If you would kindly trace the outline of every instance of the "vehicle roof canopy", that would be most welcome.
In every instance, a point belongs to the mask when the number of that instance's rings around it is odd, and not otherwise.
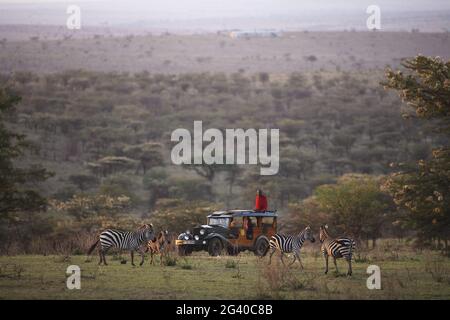
[[[219,218],[242,217],[276,217],[279,215],[274,211],[264,211],[244,210],[229,210],[225,211],[216,211],[206,217],[210,218],[213,217]]]

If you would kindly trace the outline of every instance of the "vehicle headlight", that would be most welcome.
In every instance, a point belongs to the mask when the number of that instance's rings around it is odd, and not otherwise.
[[[194,238],[197,242],[199,240],[199,236],[197,235],[195,235]]]
[[[199,235],[204,235],[205,233],[205,229],[201,229],[199,233],[201,234]]]
[[[185,235],[184,238],[185,240],[189,240],[189,236],[187,235]]]

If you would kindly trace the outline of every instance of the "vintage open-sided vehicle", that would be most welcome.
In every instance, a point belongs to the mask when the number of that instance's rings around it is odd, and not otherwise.
[[[248,250],[252,251],[259,256],[264,256],[267,252],[269,248],[269,238],[276,233],[277,227],[277,215],[276,211],[264,211],[260,212],[251,210],[230,210],[228,211],[217,211],[207,216],[207,224],[198,226],[191,231],[187,231],[179,235],[176,244],[181,255],[188,255],[194,251],[207,250],[211,256],[215,256],[219,255],[225,250],[231,255],[236,255],[241,251]]]

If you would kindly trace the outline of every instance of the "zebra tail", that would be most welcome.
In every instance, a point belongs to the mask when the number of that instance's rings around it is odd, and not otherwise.
[[[99,238],[89,249],[87,254],[90,255],[95,248],[99,242]]]

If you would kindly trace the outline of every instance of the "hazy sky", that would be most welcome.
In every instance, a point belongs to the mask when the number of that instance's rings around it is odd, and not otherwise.
[[[372,4],[379,5],[386,22],[392,26],[396,24],[398,28],[410,29],[416,25],[422,27],[428,23],[433,23],[438,30],[450,27],[450,0],[264,0],[80,0],[0,0],[0,24],[49,24],[64,25],[66,17],[65,9],[68,4],[77,4],[81,7],[83,22],[87,25],[105,25],[114,26],[150,24],[155,27],[159,22],[164,21],[160,26],[167,26],[167,23],[175,24],[179,21],[191,21],[191,27],[211,29],[230,28],[243,26],[287,28],[292,28],[306,26],[322,26],[342,29],[352,27],[358,28],[364,27],[367,16],[365,9]]]
[[[427,10],[435,10],[450,9],[450,0],[0,0],[0,4],[42,4],[46,5],[53,4],[98,4],[106,10],[117,9],[128,11],[145,9],[147,11],[164,11],[176,14],[187,13],[193,11],[206,15],[221,15],[222,13],[245,14],[257,14],[261,13],[268,14],[287,14],[304,10],[334,9],[339,10],[357,9],[361,7],[367,7],[368,5],[375,4],[390,10],[416,11]]]

